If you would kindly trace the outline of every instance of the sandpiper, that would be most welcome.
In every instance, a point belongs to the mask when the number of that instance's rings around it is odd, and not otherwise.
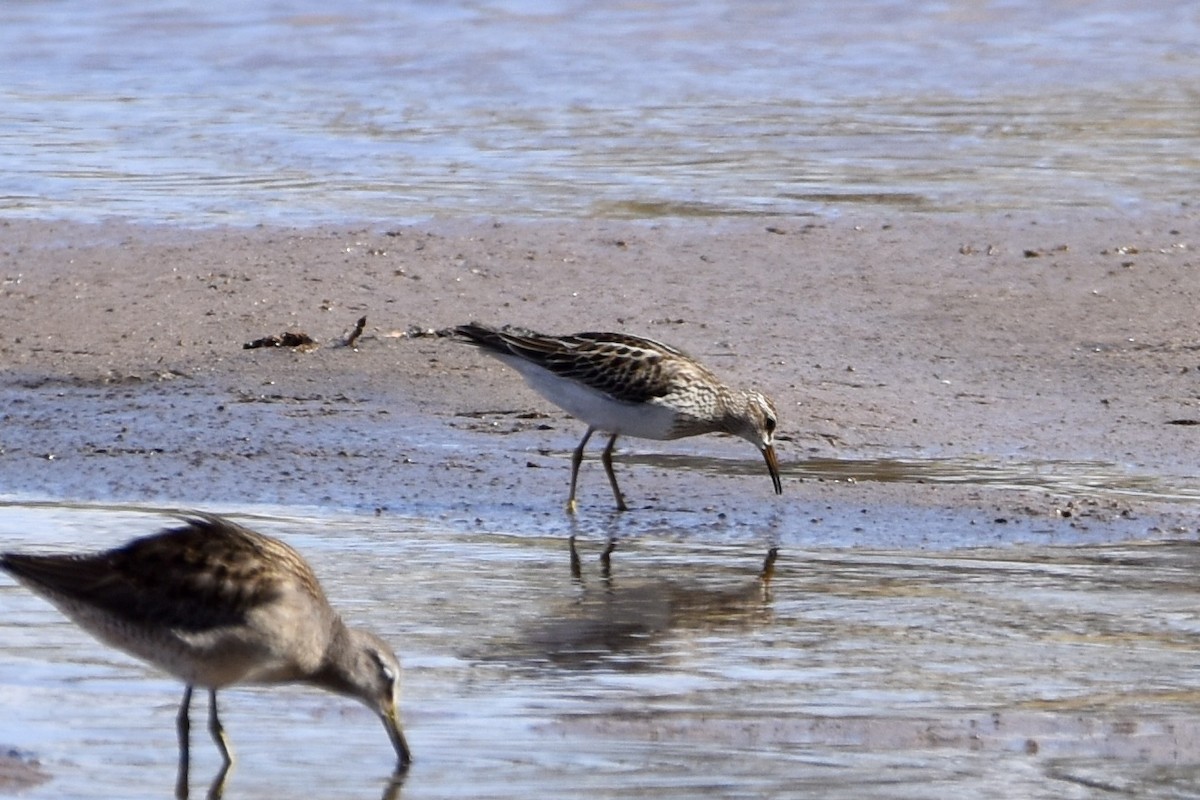
[[[621,333],[586,332],[554,337],[512,327],[499,329],[472,322],[455,328],[457,334],[517,370],[534,390],[589,426],[573,454],[568,513],[576,510],[576,484],[585,446],[597,429],[611,434],[601,457],[619,510],[627,509],[612,466],[612,454],[618,435],[665,440],[722,431],[746,439],[762,451],[777,495],[783,492],[773,441],[778,418],[772,401],[760,392],[737,389],[724,384],[710,369],[674,347],[649,339]]]
[[[187,795],[189,708],[194,685],[209,691],[209,730],[224,760],[219,782],[234,761],[217,712],[216,691],[237,683],[307,683],[360,700],[382,719],[398,758],[398,772],[406,769],[412,759],[398,715],[400,665],[391,647],[372,632],[347,627],[330,605],[311,567],[291,546],[212,514],[194,513],[184,517],[182,526],[134,540],[119,548],[93,554],[41,555],[6,553],[0,556],[0,566],[99,640],[142,659],[181,679],[186,686],[177,719],[180,753],[178,795]]]

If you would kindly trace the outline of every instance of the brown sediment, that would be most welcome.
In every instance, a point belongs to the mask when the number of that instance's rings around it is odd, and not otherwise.
[[[4,491],[139,499],[149,492],[182,500],[344,500],[340,487],[358,486],[353,502],[400,503],[426,486],[467,507],[476,492],[513,494],[536,508],[559,509],[568,473],[558,452],[577,439],[581,428],[534,395],[513,372],[436,332],[471,319],[549,331],[624,330],[660,339],[695,354],[732,382],[759,387],[774,397],[780,413],[779,458],[785,469],[784,502],[811,507],[835,498],[926,505],[1029,506],[1029,498],[919,482],[836,484],[788,479],[787,464],[827,458],[970,458],[1095,461],[1152,474],[1192,475],[1200,413],[1200,214],[1185,209],[1144,216],[1057,211],[1054,218],[903,213],[783,220],[695,220],[662,224],[615,221],[451,221],[412,226],[302,229],[188,229],[12,220],[0,225],[0,391],[7,397],[0,460]],[[748,469],[720,479],[622,464],[633,505],[773,503],[766,475]],[[304,330],[319,342],[343,339],[348,318],[370,319],[351,347],[242,350],[265,330]],[[692,453],[750,460],[735,444],[708,438],[687,444],[625,443],[640,453]],[[586,462],[580,503],[603,503],[605,486]],[[1147,504],[1132,498],[1113,506],[1114,515],[1144,512]],[[438,449],[439,431],[456,440],[456,449]],[[214,488],[217,472],[234,477]]]

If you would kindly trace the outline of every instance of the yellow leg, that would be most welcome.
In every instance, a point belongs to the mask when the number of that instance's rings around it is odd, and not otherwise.
[[[607,445],[602,454],[602,462],[611,485],[616,502],[618,511],[626,511],[627,507],[618,486],[612,462],[612,454],[617,438],[617,434],[612,434]]]
[[[567,506],[567,512],[571,514],[575,513],[577,509],[576,494],[576,490],[579,470],[582,462],[585,447],[594,432],[593,428],[589,427],[572,455],[572,467],[569,496]]]
[[[221,754],[226,767],[232,764],[234,760],[225,731],[219,719],[217,706],[216,691],[210,689],[209,718],[209,731]]]

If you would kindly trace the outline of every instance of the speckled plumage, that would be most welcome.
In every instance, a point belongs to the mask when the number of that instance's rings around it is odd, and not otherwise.
[[[186,781],[188,710],[193,686],[203,686],[210,691],[210,728],[228,766],[232,759],[216,712],[216,690],[237,683],[305,682],[360,700],[383,719],[402,768],[411,758],[398,718],[399,664],[391,647],[370,632],[348,628],[329,604],[314,572],[291,546],[214,515],[193,514],[182,525],[105,552],[79,555],[2,554],[0,566],[102,641],[166,670],[187,684],[179,715],[181,780]]]
[[[724,431],[748,440],[762,451],[777,493],[782,491],[773,442],[777,414],[770,399],[758,392],[728,387],[710,369],[676,348],[658,341],[621,333],[587,332],[561,336],[549,336],[513,327],[498,329],[475,323],[456,327],[457,334],[516,369],[536,391],[589,426],[573,455],[569,511],[575,510],[575,489],[584,446],[597,429],[611,434],[602,457],[619,510],[626,507],[611,465],[611,453],[619,435],[666,440]]]

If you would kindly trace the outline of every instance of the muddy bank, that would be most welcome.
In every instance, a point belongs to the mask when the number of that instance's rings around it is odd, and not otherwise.
[[[757,455],[743,443],[711,437],[676,443],[627,442],[621,471],[634,508],[678,510],[710,517],[736,510],[756,525],[883,508],[970,510],[970,520],[1022,519],[1065,529],[1080,522],[1072,503],[1133,537],[1193,531],[1188,514],[1200,413],[1200,321],[1196,316],[1200,215],[1186,208],[1175,214],[1139,218],[1066,213],[1054,219],[901,214],[677,223],[464,221],[409,227],[202,230],[12,221],[0,225],[1,492],[22,496],[192,503],[280,503],[429,510],[459,519],[508,507],[517,517],[559,519],[566,488],[567,455],[581,428],[535,395],[510,370],[451,340],[425,334],[471,319],[558,331],[621,328],[685,347],[733,381],[756,385],[774,396],[781,413],[780,457],[788,466],[784,499],[775,501]],[[1089,495],[1088,489],[977,485],[971,481],[879,480],[877,469],[818,475],[820,463],[967,463],[982,458],[986,464],[1091,464],[1115,476],[1167,477],[1185,502],[1164,502],[1160,492]],[[581,482],[584,507],[608,512],[611,498],[597,464]],[[306,332],[318,347],[242,349],[245,343],[286,332]],[[353,348],[341,345],[363,315],[367,321]]]

